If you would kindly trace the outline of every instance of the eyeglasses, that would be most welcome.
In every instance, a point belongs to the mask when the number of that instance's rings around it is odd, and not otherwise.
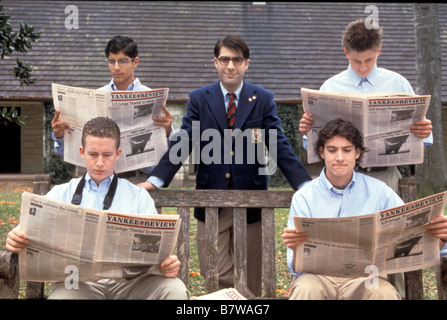
[[[240,66],[245,60],[244,58],[240,57],[236,57],[232,58],[226,57],[225,56],[217,59],[220,63],[220,64],[224,65],[228,65],[231,60],[235,66]]]
[[[118,61],[118,64],[122,67],[127,65],[128,63],[133,62],[134,58],[130,59],[124,58],[120,58],[122,59],[118,59],[117,61],[113,59],[108,59],[104,60],[108,63],[109,66],[114,66]]]

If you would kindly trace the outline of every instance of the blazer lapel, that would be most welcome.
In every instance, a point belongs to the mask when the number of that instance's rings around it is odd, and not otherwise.
[[[236,117],[234,127],[235,129],[238,128],[240,129],[247,119],[255,105],[257,101],[256,89],[251,86],[246,82],[244,80],[244,84],[240,95],[237,112],[236,113]]]
[[[224,102],[224,100],[220,86],[218,81],[214,86],[210,88],[205,96],[211,113],[212,113],[219,125],[221,130],[228,129],[228,124]]]

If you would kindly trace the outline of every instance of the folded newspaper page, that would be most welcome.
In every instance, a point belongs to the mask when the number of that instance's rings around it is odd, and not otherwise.
[[[247,300],[237,289],[233,288],[225,288],[227,289],[222,289],[215,292],[214,292],[200,296],[195,296],[190,299],[193,300]]]
[[[374,94],[359,94],[326,92],[302,88],[301,90],[304,111],[312,114],[314,126],[307,134],[308,142],[308,162],[313,163],[321,161],[313,148],[317,139],[319,131],[330,121],[339,118],[352,122],[357,129],[363,133],[365,144],[369,151],[364,154],[360,166],[364,168],[370,167],[418,164],[422,163],[424,159],[424,146],[423,139],[417,137],[410,132],[410,126],[425,117],[430,101],[431,95],[417,95],[398,93]]]
[[[79,147],[81,143],[82,129],[85,123],[91,119],[99,116],[108,117],[116,121],[121,131],[121,139],[120,144],[123,152],[116,165],[116,173],[130,171],[155,165],[168,149],[165,127],[153,124],[152,116],[163,116],[162,105],[166,104],[169,89],[165,88],[148,91],[106,91],[67,86],[53,83],[52,88],[54,108],[61,110],[61,120],[69,123],[70,127],[64,136],[64,161],[83,167],[86,166],[79,153]]]
[[[295,253],[295,271],[339,277],[368,276],[369,271],[374,270],[381,274],[389,274],[416,270],[437,265],[440,259],[439,248],[439,240],[425,231],[425,227],[431,219],[443,215],[446,203],[447,191],[373,214],[338,218],[312,218],[294,217],[295,230],[307,233],[308,239],[305,243],[298,246]]]
[[[21,280],[60,282],[67,278],[71,271],[77,271],[79,281],[95,281],[101,279],[113,279],[117,281],[125,281],[147,273],[160,274],[158,266],[172,253],[176,243],[181,221],[178,215],[170,214],[150,215],[117,213],[87,208],[49,199],[32,193],[24,192],[22,196],[20,227],[29,236],[29,247],[19,253],[19,267]]]

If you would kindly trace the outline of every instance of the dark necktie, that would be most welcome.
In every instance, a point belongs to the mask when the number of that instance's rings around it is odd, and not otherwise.
[[[233,129],[234,124],[235,120],[236,112],[237,109],[235,101],[236,95],[233,93],[228,93],[229,97],[230,95],[230,100],[229,102],[227,111],[228,125],[230,129]]]

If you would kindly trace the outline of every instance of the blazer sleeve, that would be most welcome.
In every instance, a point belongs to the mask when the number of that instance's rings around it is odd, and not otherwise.
[[[312,179],[310,175],[296,155],[294,153],[281,127],[281,122],[276,113],[277,106],[273,99],[273,94],[270,93],[269,101],[265,111],[265,133],[268,140],[267,146],[269,149],[269,155],[273,158],[293,189],[297,190],[301,184]]]
[[[160,179],[164,182],[164,186],[168,186],[173,179],[175,175],[189,156],[193,147],[193,138],[192,134],[193,126],[195,121],[200,121],[196,96],[193,91],[190,95],[186,108],[186,113],[182,120],[182,124],[179,130],[169,137],[168,149],[150,175]]]

